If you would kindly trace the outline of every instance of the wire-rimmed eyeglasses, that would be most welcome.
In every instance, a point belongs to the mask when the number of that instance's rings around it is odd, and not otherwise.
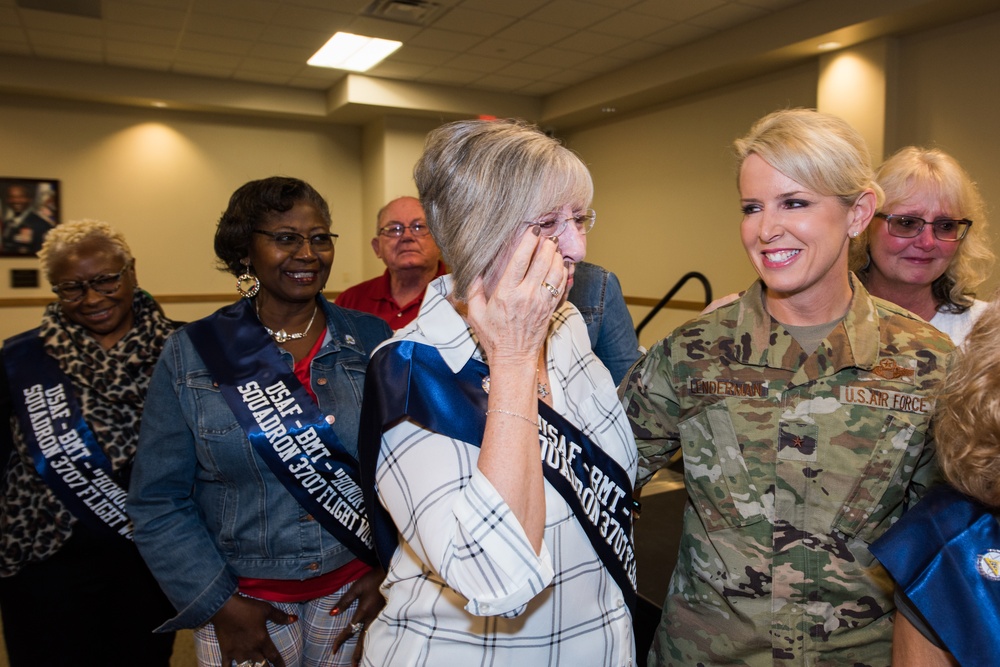
[[[967,219],[942,219],[930,221],[914,216],[877,213],[876,216],[885,219],[887,223],[887,230],[890,235],[901,238],[914,238],[920,235],[926,225],[932,225],[933,236],[938,240],[949,242],[961,241],[966,235],[973,222]]]
[[[252,230],[256,233],[270,237],[278,249],[287,252],[297,252],[307,240],[314,251],[330,251],[334,246],[338,235],[331,233],[318,233],[305,236],[299,233],[286,231],[280,232],[271,232],[263,230]]]
[[[386,236],[396,238],[403,236],[405,230],[409,230],[414,237],[419,237],[426,236],[429,232],[429,228],[426,223],[420,222],[416,222],[410,225],[405,225],[398,223],[389,224],[379,229],[378,234]]]
[[[548,238],[557,237],[565,231],[571,221],[575,223],[580,234],[586,235],[594,227],[596,220],[596,212],[592,209],[588,209],[569,218],[560,218],[561,212],[554,212],[543,216],[537,221],[525,221],[524,224],[531,226],[538,226],[541,235]]]

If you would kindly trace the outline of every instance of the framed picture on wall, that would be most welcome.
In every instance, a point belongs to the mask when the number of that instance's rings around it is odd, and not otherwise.
[[[40,248],[46,234],[49,230],[60,222],[60,197],[58,180],[8,177],[0,177],[0,256],[35,256]]]

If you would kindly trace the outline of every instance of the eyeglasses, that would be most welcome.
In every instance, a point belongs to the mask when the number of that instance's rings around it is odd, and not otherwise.
[[[596,212],[592,209],[588,209],[582,213],[577,214],[572,217],[560,219],[557,217],[560,213],[554,213],[548,214],[536,221],[526,221],[524,224],[531,226],[538,226],[541,235],[548,238],[557,237],[563,233],[571,221],[575,223],[580,234],[585,235],[593,228],[596,221]]]
[[[314,251],[330,251],[334,246],[338,235],[331,233],[318,233],[307,236],[294,232],[270,232],[262,230],[252,230],[256,233],[270,237],[278,249],[289,253],[297,252],[307,240]]]
[[[426,236],[429,232],[429,228],[426,223],[417,222],[410,225],[404,225],[397,223],[388,225],[379,229],[379,234],[384,236],[397,238],[403,236],[404,232],[408,229],[414,237],[419,237]]]
[[[124,272],[131,266],[129,261],[118,273],[97,276],[89,280],[74,282],[64,282],[53,286],[52,290],[63,303],[74,303],[82,300],[89,288],[99,294],[106,296],[112,295],[120,289]]]
[[[967,219],[942,219],[929,222],[921,218],[912,216],[877,213],[875,217],[880,217],[886,220],[889,234],[896,237],[905,238],[914,238],[920,235],[926,225],[932,225],[933,236],[939,241],[954,242],[962,240],[966,235],[973,222]]]

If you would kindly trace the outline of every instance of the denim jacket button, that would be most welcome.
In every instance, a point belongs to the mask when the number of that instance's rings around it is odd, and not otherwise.
[[[303,517],[304,522],[305,521],[313,521],[315,520],[313,516],[314,515],[308,514]]]
[[[308,565],[306,569],[310,570],[311,571],[315,571],[319,569],[319,564],[317,563],[312,563]]]
[[[323,377],[316,379],[316,384],[320,385],[321,386],[325,386],[327,383],[327,378]]]

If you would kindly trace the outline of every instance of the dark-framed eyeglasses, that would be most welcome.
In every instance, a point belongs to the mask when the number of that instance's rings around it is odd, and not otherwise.
[[[938,240],[949,242],[957,242],[962,240],[966,235],[973,222],[967,219],[942,219],[930,221],[914,216],[877,213],[876,216],[885,219],[887,223],[887,230],[890,235],[901,238],[914,238],[920,235],[926,225],[932,225],[933,236]]]
[[[263,230],[252,230],[256,233],[270,237],[278,249],[289,253],[297,252],[307,240],[314,251],[330,251],[334,246],[338,235],[333,233],[317,233],[306,236],[299,233],[286,231],[278,232],[271,232]]]
[[[586,209],[585,211],[568,218],[559,218],[560,212],[548,214],[535,221],[527,221],[523,223],[530,226],[538,226],[541,235],[548,238],[557,237],[563,233],[571,221],[575,224],[580,234],[586,235],[594,226],[596,222],[596,212],[592,209]]]
[[[63,303],[74,303],[82,300],[88,289],[105,296],[110,296],[120,289],[124,273],[131,267],[131,262],[127,262],[119,272],[112,274],[99,275],[89,280],[59,283],[53,286],[52,290]]]
[[[429,232],[429,228],[426,223],[420,222],[416,222],[410,225],[405,225],[398,223],[389,224],[379,229],[379,234],[384,236],[396,238],[402,237],[406,230],[410,230],[411,234],[415,237],[421,237],[426,236]]]

